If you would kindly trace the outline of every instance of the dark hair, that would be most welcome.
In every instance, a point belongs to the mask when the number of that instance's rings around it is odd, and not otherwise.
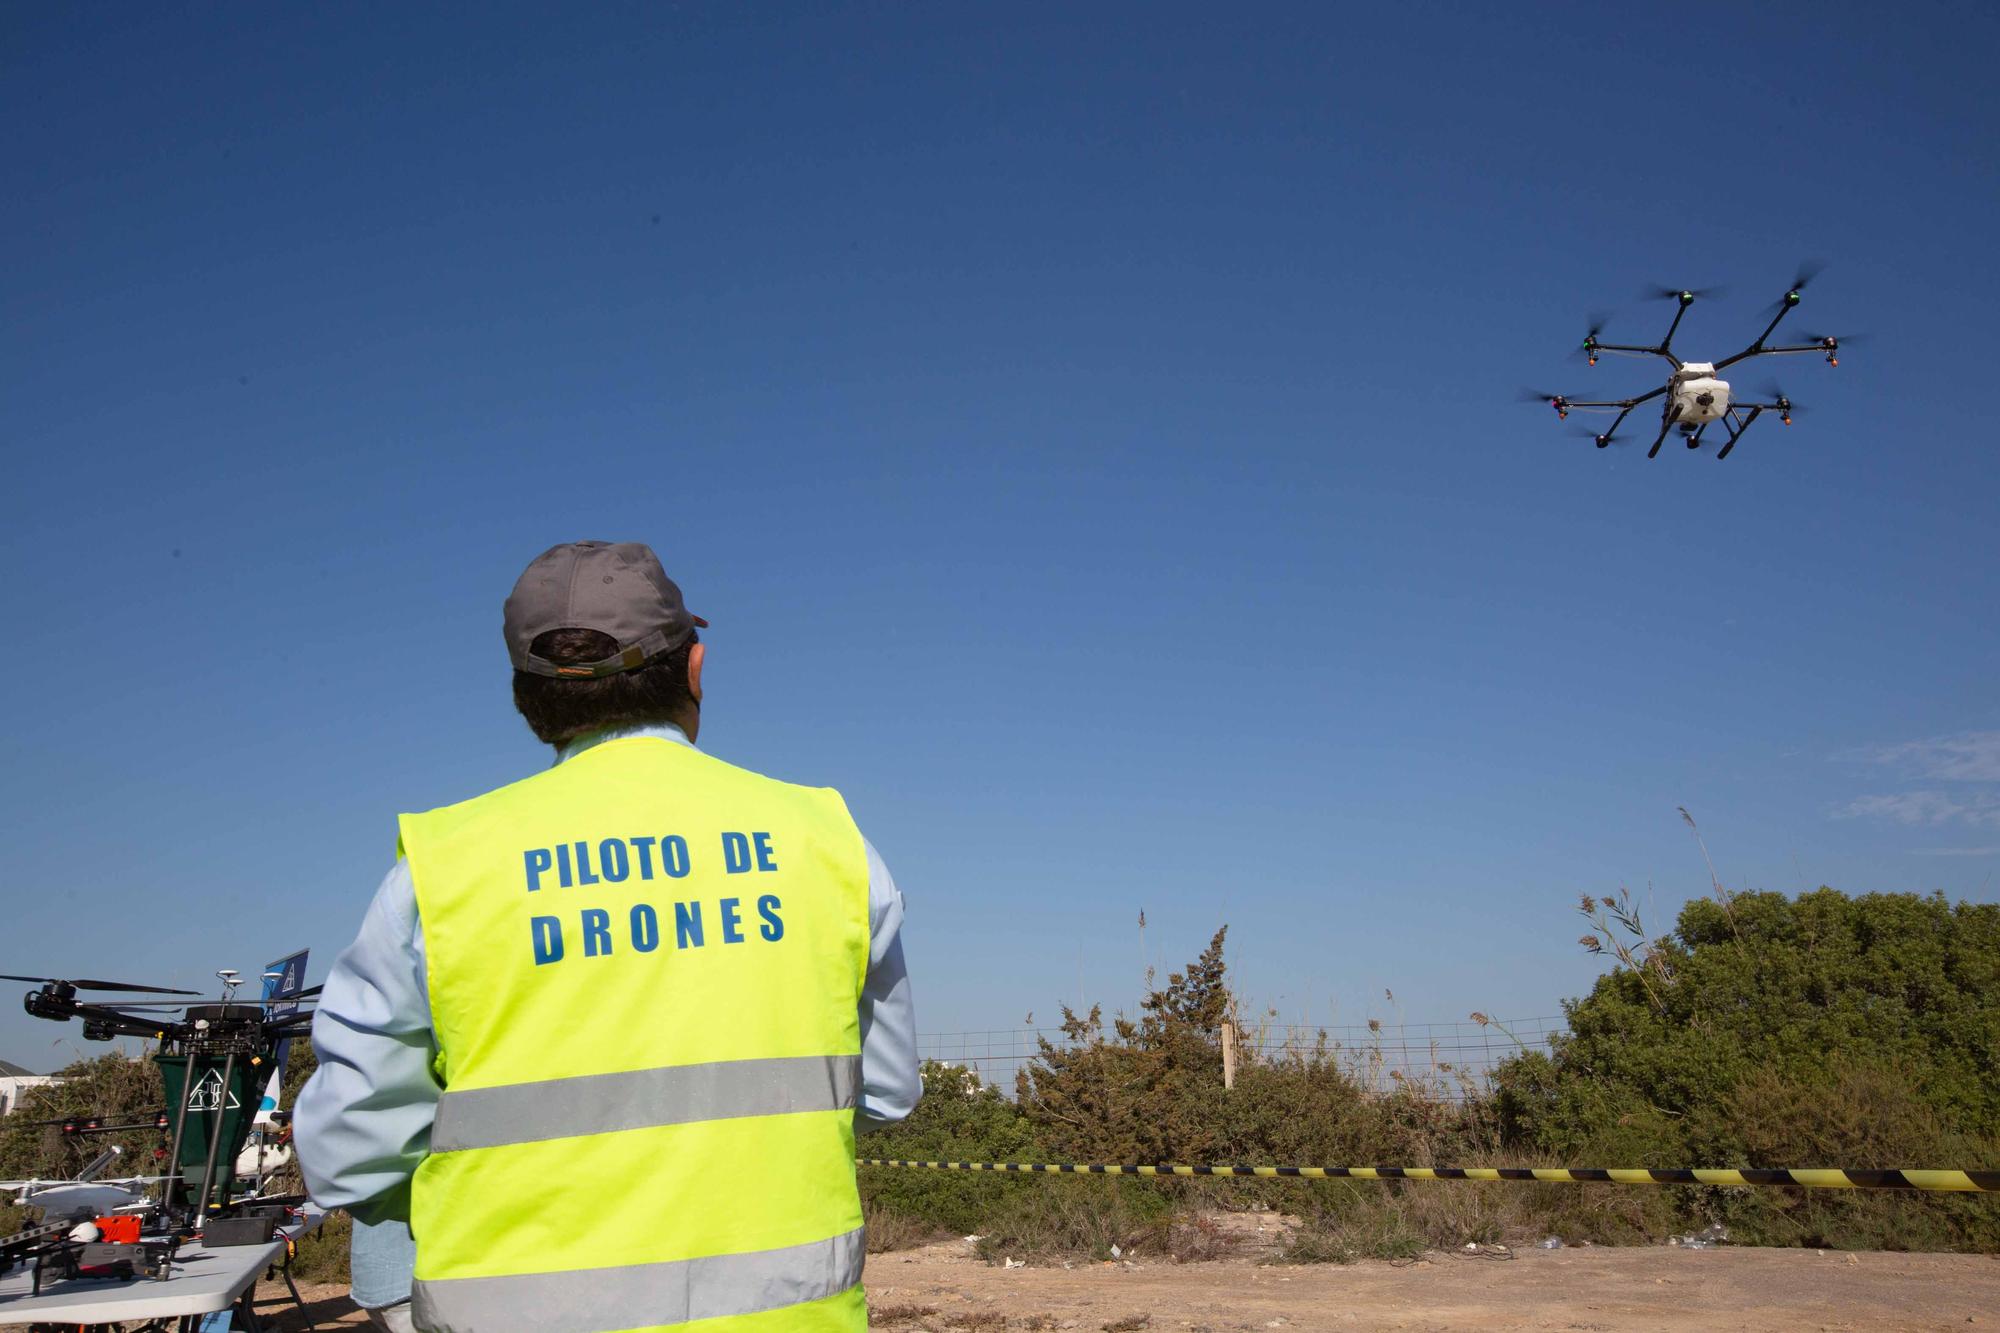
[[[517,709],[540,741],[558,746],[598,730],[662,723],[680,724],[687,712],[699,709],[689,687],[689,657],[698,637],[691,632],[685,643],[635,668],[603,677],[576,679],[549,677],[515,670],[512,695]],[[617,641],[604,633],[586,629],[554,629],[534,638],[531,651],[559,664],[599,661],[618,652]]]

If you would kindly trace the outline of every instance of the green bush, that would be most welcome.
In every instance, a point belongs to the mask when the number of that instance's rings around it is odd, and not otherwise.
[[[1225,984],[1224,927],[1187,971],[1170,975],[1167,986],[1145,997],[1138,1021],[1117,1018],[1107,1030],[1098,1007],[1081,1016],[1062,1006],[1065,1046],[1040,1039],[1038,1058],[1017,1075],[1017,1099],[1044,1143],[1063,1159],[1152,1163],[1211,1161],[1225,1148],[1220,1128],[1225,1120],[1221,1036],[1231,1000]]]
[[[931,1061],[922,1066],[923,1097],[910,1117],[900,1123],[858,1136],[856,1153],[862,1157],[927,1160],[994,1161],[1020,1160],[1037,1154],[1032,1128],[1016,1106],[964,1069]],[[924,1169],[863,1167],[860,1175],[864,1204],[877,1221],[871,1230],[871,1243],[893,1235],[915,1242],[936,1235],[964,1235],[979,1231],[1012,1191],[1039,1183],[981,1173],[963,1173]],[[893,1232],[883,1221],[893,1217],[903,1221]]]
[[[106,1149],[115,1145],[123,1150],[121,1159],[104,1173],[112,1177],[155,1173],[164,1161],[163,1136],[152,1124],[163,1108],[165,1096],[159,1070],[149,1057],[135,1060],[115,1051],[77,1061],[56,1072],[58,1081],[27,1088],[16,1110],[0,1120],[0,1178],[64,1178],[72,1175]],[[95,1117],[109,1124],[144,1122],[144,1129],[115,1134],[64,1135],[56,1121]]]
[[[1464,1097],[1453,1070],[1407,1071],[1387,1087],[1372,1053],[1321,1043],[1243,1062],[1230,1089],[1222,1087],[1222,1034],[1234,1015],[1218,933],[1200,958],[1144,999],[1137,1020],[1063,1010],[1065,1042],[1047,1044],[1017,1078],[1015,1111],[988,1104],[989,1126],[1005,1126],[1005,1147],[976,1153],[977,1134],[940,1139],[934,1156],[1005,1158],[1015,1146],[1056,1160],[1435,1165],[1714,1166],[1946,1166],[1990,1169],[2000,1164],[2000,908],[1906,895],[1847,896],[1826,888],[1806,895],[1726,894],[1689,904],[1668,936],[1647,939],[1628,898],[1583,903],[1598,931],[1588,942],[1618,962],[1583,998],[1566,1004],[1570,1030],[1546,1052],[1522,1052]],[[917,1197],[954,1232],[986,1232],[990,1250],[1025,1257],[1101,1254],[1109,1244],[1169,1249],[1174,1221],[1197,1209],[1266,1203],[1304,1218],[1291,1258],[1398,1257],[1417,1247],[1557,1235],[1602,1243],[1652,1242],[1720,1220],[1738,1241],[1795,1245],[1943,1249],[2000,1247],[2000,1207],[1990,1198],[1766,1189],[1568,1185],[1028,1179],[922,1186],[874,1201],[892,1210]],[[964,1114],[947,1078],[945,1119]]]
[[[1633,921],[1626,929],[1641,941],[1581,999],[1565,1003],[1569,1032],[1553,1041],[1551,1054],[1522,1054],[1496,1071],[1494,1107],[1507,1143],[1563,1165],[1992,1167],[2000,1162],[2000,905],[1949,904],[1941,895],[1877,894],[1852,897],[1824,888],[1792,898],[1776,893],[1727,894],[1688,903],[1669,935],[1648,941]],[[1747,1242],[1893,1248],[1992,1248],[2000,1239],[2000,1210],[1989,1200],[1764,1190],[1701,1191],[1681,1220],[1723,1220]]]

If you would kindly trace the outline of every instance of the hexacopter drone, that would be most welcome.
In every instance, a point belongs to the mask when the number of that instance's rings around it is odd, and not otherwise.
[[[1811,263],[1801,268],[1788,290],[1775,304],[1769,324],[1746,349],[1719,362],[1683,362],[1671,349],[1672,338],[1692,303],[1713,291],[1654,289],[1652,296],[1675,301],[1678,308],[1660,344],[1646,347],[1601,343],[1602,319],[1595,320],[1579,349],[1593,367],[1601,352],[1663,357],[1674,367],[1666,384],[1645,394],[1621,400],[1585,401],[1558,394],[1524,391],[1522,399],[1548,403],[1563,420],[1573,410],[1617,411],[1609,430],[1590,434],[1599,449],[1611,444],[1620,425],[1637,405],[1664,396],[1659,432],[1647,454],[1655,458],[1668,434],[1678,427],[1689,449],[1700,448],[1706,428],[1720,421],[1729,438],[1716,455],[1725,459],[1757,417],[1770,410],[1789,426],[1797,409],[1779,387],[1771,386],[1764,395],[1771,401],[1750,402],[1733,399],[1731,385],[1717,375],[1729,366],[1759,356],[1804,353],[1822,354],[1829,365],[1838,365],[1839,337],[1805,334],[1806,342],[1795,346],[1766,346],[1766,341],[1788,313],[1800,303],[1801,293],[1821,266]]]

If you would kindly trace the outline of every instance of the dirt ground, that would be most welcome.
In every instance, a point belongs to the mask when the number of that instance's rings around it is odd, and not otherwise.
[[[1302,1330],[1729,1330],[1733,1333],[1806,1330],[2000,1330],[2000,1257],[1719,1248],[1703,1251],[1657,1248],[1529,1250],[1473,1258],[1439,1253],[1405,1264],[1374,1262],[1303,1267],[1263,1265],[1250,1257],[1192,1264],[1118,1263],[1007,1269],[975,1259],[964,1242],[870,1256],[866,1277],[874,1326],[903,1333],[985,1330],[1156,1330],[1162,1333],[1280,1328]],[[282,1287],[266,1284],[259,1305],[270,1327],[281,1332],[366,1326],[337,1286],[304,1289],[314,1324],[279,1308]]]

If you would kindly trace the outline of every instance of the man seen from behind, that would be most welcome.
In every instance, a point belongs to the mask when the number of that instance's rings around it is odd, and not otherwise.
[[[552,547],[521,575],[504,609],[517,709],[557,757],[552,768],[463,803],[401,818],[400,856],[324,988],[313,1032],[320,1065],[297,1104],[297,1151],[315,1201],[355,1213],[354,1294],[379,1326],[443,1333],[603,1333],[698,1324],[703,1333],[863,1333],[862,1232],[854,1163],[854,1127],[907,1116],[920,1091],[899,892],[833,789],[791,786],[732,766],[697,750],[705,650],[678,588],[643,544],[587,542]]]

